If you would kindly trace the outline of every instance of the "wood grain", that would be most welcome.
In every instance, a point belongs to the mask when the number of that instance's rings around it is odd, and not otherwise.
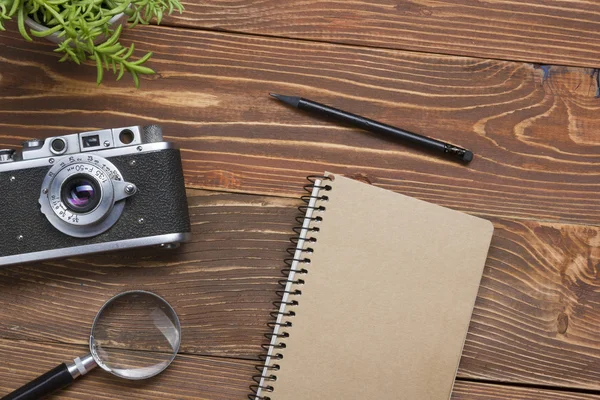
[[[457,381],[452,396],[452,400],[469,400],[473,399],[482,400],[555,400],[599,400],[600,396],[591,394],[570,393],[561,391],[557,391],[528,388],[518,388],[510,386],[504,386],[489,384]]]
[[[596,327],[600,320],[600,280],[600,228],[532,222],[519,222],[494,219],[495,233],[463,354],[459,375],[463,377],[513,382],[519,381],[544,385],[599,389],[597,373],[600,369],[600,341]]]
[[[205,400],[244,399],[248,393],[249,377],[256,372],[250,361],[181,355],[162,373],[151,379],[139,381],[132,381],[119,378],[97,368],[68,387],[47,398],[48,400],[71,399],[83,400],[92,399],[102,399],[106,400],[123,399],[156,400],[154,399]],[[0,395],[7,394],[59,364],[85,355],[90,350],[85,346],[79,346],[42,343],[27,341],[0,340]]]
[[[164,125],[167,137],[182,146],[188,187],[298,197],[305,175],[326,170],[359,177],[376,185],[471,213],[517,219],[538,219],[599,225],[600,221],[600,172],[599,100],[594,97],[596,86],[587,69],[554,67],[544,82],[541,71],[528,64],[382,50],[166,28],[144,27],[127,32],[127,39],[135,40],[141,50],[152,49],[156,52],[152,65],[160,74],[143,80],[143,91],[135,91],[128,82],[95,87],[93,70],[57,62],[48,45],[24,43],[16,34],[0,33],[0,41],[5,48],[0,56],[0,126],[3,131],[0,146],[14,146],[33,136],[43,137],[101,128],[152,122]],[[301,95],[401,127],[468,147],[475,152],[475,159],[468,168],[381,137],[330,123],[287,108],[266,96],[269,91]]]
[[[280,274],[297,212],[298,200],[204,192],[190,193],[189,202],[194,235],[192,241],[177,251],[153,250],[144,249],[99,256],[93,256],[0,268],[0,290],[2,302],[10,306],[0,308],[0,338],[79,344],[87,343],[93,318],[107,299],[122,291],[138,289],[152,291],[162,296],[176,308],[182,324],[182,352],[187,353],[256,359],[264,342],[273,301],[277,300],[278,280],[283,278]]]
[[[600,144],[597,87],[591,68],[540,67],[524,63],[263,37],[269,35],[401,49],[598,67],[598,5],[581,0],[528,2],[459,0],[374,1],[358,4],[340,1],[216,1],[187,4],[188,14],[167,20],[171,25],[249,32],[256,36],[165,27],[139,27],[125,32],[124,44],[134,40],[139,51],[153,50],[156,76],[144,77],[140,92],[127,81],[95,87],[95,69],[56,63],[58,57],[45,42],[26,43],[15,33],[0,32],[0,147],[15,147],[25,139],[152,122],[163,124],[167,138],[183,147],[186,182],[188,191],[195,240],[172,253],[144,250],[1,268],[0,276],[0,390],[8,391],[55,364],[84,353],[91,322],[99,307],[114,294],[134,287],[158,292],[176,307],[184,326],[181,358],[161,378],[143,383],[121,382],[99,371],[54,398],[177,398],[244,399],[272,306],[285,252],[305,175],[328,170],[429,201],[490,218],[497,227],[463,355],[453,399],[592,400],[600,393],[599,283],[600,271]],[[295,112],[267,98],[268,91],[301,95],[473,149],[477,157],[468,168],[389,140]],[[506,385],[537,385],[545,390]]]
[[[195,241],[172,253],[129,252],[0,269],[0,291],[3,303],[9,305],[0,309],[0,338],[66,344],[85,345],[95,313],[106,299],[118,292],[133,288],[152,290],[165,297],[177,310],[183,325],[182,351],[187,355],[220,356],[253,359],[260,353],[275,294],[290,231],[299,201],[281,198],[198,191],[189,193]],[[596,333],[600,317],[600,289],[597,277],[600,272],[600,228],[529,221],[512,221],[494,218],[496,230],[458,374],[464,378],[600,390],[600,339]]]
[[[168,19],[165,23],[179,26],[285,37],[359,45],[411,50],[443,54],[467,55],[476,57],[589,67],[598,67],[600,60],[600,3],[586,0],[531,0],[525,1],[503,0],[374,0],[359,3],[342,0],[288,0],[284,2],[276,0],[205,0],[207,1],[185,1],[186,13]]]
[[[49,397],[48,400],[127,399],[152,400],[156,399],[233,400],[245,399],[248,392],[248,379],[254,370],[249,361],[190,356],[183,355],[178,357],[168,369],[160,375],[147,381],[128,381],[112,376],[98,368],[69,387]],[[0,340],[0,395],[6,394],[51,368],[71,358],[82,356],[87,350],[85,346],[62,345],[20,341]],[[457,381],[451,400],[596,400],[600,398],[596,396],[543,390],[528,389]]]

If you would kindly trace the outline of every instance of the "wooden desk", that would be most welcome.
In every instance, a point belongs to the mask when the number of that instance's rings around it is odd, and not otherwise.
[[[52,399],[245,399],[269,318],[305,175],[329,170],[492,220],[496,231],[459,371],[453,400],[600,399],[600,101],[592,68],[600,66],[600,5],[587,1],[372,0],[368,2],[277,0],[209,0],[187,3],[185,15],[167,19],[162,27],[138,27],[125,33],[123,41],[134,40],[141,50],[153,50],[156,76],[144,77],[140,91],[128,82],[114,83],[108,74],[104,86],[95,87],[95,69],[59,63],[52,47],[40,40],[30,44],[13,33],[0,32],[0,148],[19,146],[25,139],[145,123],[161,123],[168,139],[182,146],[194,234],[193,242],[172,253],[138,251],[0,268],[0,394],[10,391],[57,363],[85,353],[88,330],[98,308],[112,295],[132,287],[156,291],[176,306],[184,327],[182,354],[165,374],[146,382],[124,382],[98,370]],[[380,137],[315,119],[268,99],[268,91],[305,96],[473,149],[477,158],[467,167],[427,155]]]

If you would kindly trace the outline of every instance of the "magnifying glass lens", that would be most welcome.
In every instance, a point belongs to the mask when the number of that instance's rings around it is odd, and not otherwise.
[[[120,377],[130,379],[145,379],[153,376],[163,371],[176,356],[180,342],[180,328],[178,318],[169,304],[161,298],[150,293],[140,292],[129,292],[121,296],[114,298],[101,310],[96,319],[92,332],[91,349],[100,367]]]

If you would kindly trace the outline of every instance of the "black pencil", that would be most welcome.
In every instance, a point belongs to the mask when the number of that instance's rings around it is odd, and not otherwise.
[[[325,105],[299,97],[281,95],[270,93],[271,96],[283,102],[296,108],[335,119],[344,122],[371,132],[398,138],[407,141],[436,152],[456,158],[466,163],[472,161],[473,157],[473,153],[466,149],[428,137],[401,129]]]

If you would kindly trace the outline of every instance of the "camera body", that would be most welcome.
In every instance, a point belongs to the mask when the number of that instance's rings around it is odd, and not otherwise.
[[[190,225],[180,152],[172,143],[163,141],[161,127],[154,125],[144,127],[136,126],[88,132],[25,142],[21,152],[5,149],[0,151],[0,220],[2,224],[0,231],[0,266],[131,248],[154,246],[173,248],[190,239]]]

